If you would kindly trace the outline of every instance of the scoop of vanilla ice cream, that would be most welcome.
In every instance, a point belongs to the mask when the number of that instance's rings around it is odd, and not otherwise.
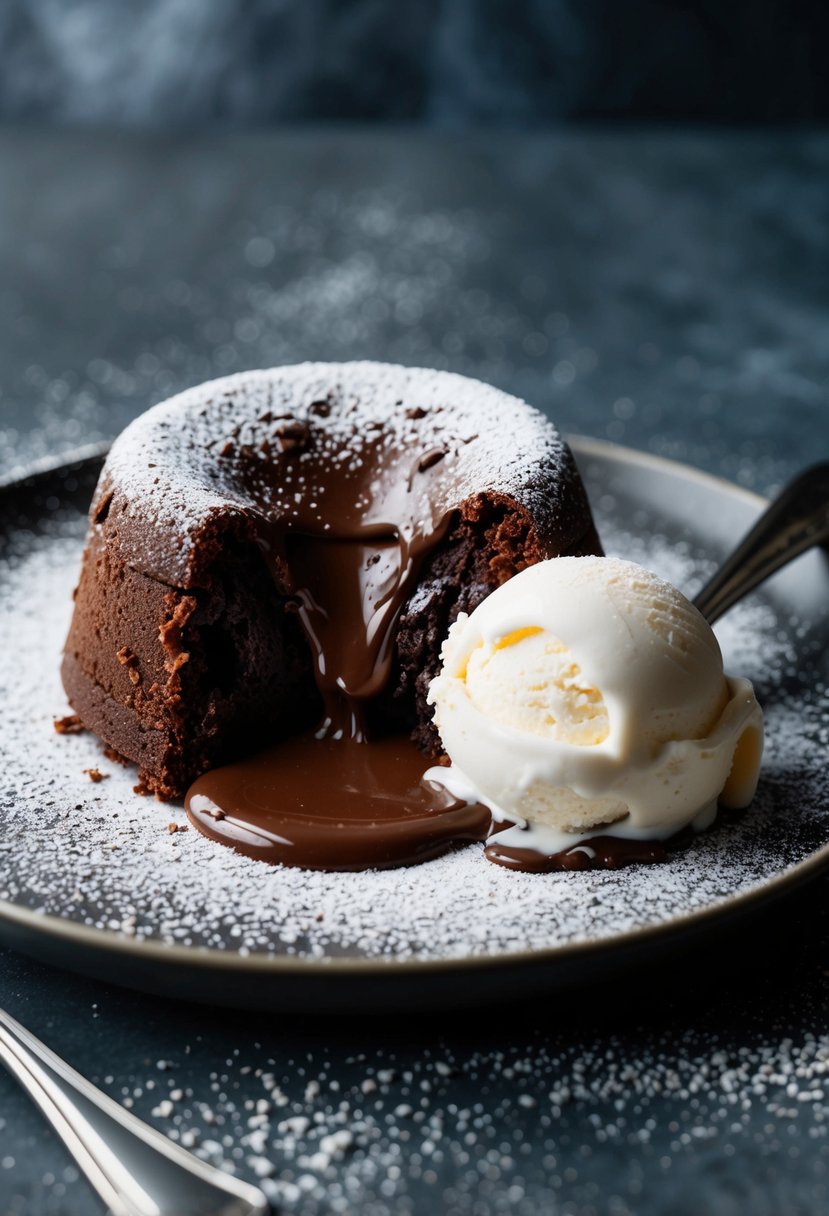
[[[569,648],[548,630],[535,625],[516,630],[494,641],[482,642],[473,649],[466,661],[465,686],[472,704],[492,721],[537,735],[583,745],[599,744],[609,733],[607,707],[601,692],[585,676]]]
[[[708,623],[677,589],[640,566],[613,558],[557,558],[528,568],[495,591],[469,616],[461,616],[452,626],[442,652],[443,668],[429,689],[438,730],[453,767],[444,781],[488,803],[499,817],[541,824],[562,833],[582,833],[612,824],[614,835],[667,836],[689,823],[713,818],[718,798],[732,806],[747,805],[755,790],[762,747],[762,717],[749,682],[725,677],[720,648]]]

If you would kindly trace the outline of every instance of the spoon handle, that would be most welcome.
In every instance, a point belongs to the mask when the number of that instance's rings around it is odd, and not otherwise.
[[[829,544],[829,463],[821,463],[807,470],[786,487],[761,516],[736,549],[698,594],[693,602],[709,623],[713,623],[742,598],[783,566],[813,546]]]
[[[0,1060],[41,1109],[113,1216],[265,1216],[269,1209],[262,1192],[202,1162],[127,1111],[85,1079],[0,1008]]]

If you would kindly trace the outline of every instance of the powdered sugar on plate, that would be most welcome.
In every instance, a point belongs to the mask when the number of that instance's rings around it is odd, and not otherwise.
[[[99,742],[89,734],[57,735],[52,720],[66,708],[57,671],[86,522],[78,511],[54,510],[30,530],[9,530],[0,583],[0,701],[3,707],[0,785],[0,898],[110,933],[225,951],[308,957],[441,960],[495,956],[617,936],[710,906],[765,883],[829,843],[829,797],[824,759],[828,737],[824,691],[809,657],[820,642],[807,627],[757,596],[732,612],[717,628],[730,672],[752,677],[766,712],[767,748],[760,790],[752,809],[739,819],[725,820],[666,864],[600,872],[534,875],[509,872],[486,862],[477,844],[423,865],[391,871],[335,874],[265,866],[212,843],[188,828],[183,810],[133,793],[136,773],[106,759]],[[610,517],[598,519],[607,550],[642,562],[682,587],[694,586],[711,563],[700,545],[671,533],[657,520],[645,523],[621,502]]]

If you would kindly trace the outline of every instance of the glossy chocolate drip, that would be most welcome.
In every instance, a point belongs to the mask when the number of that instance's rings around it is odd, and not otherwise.
[[[406,538],[387,529],[379,529],[375,537],[368,528],[352,537],[324,537],[296,534],[287,537],[288,565],[297,602],[296,610],[312,652],[315,679],[323,700],[324,718],[316,733],[337,738],[365,738],[364,705],[384,688],[390,674],[394,651],[395,625],[421,561],[446,528],[440,526],[426,536],[419,534]]]
[[[579,841],[569,848],[553,853],[546,853],[534,848],[525,848],[493,839],[485,846],[486,860],[510,869],[533,873],[546,873],[558,871],[579,871],[601,869],[617,869],[630,864],[649,864],[667,861],[671,853],[690,841],[692,834],[687,828],[665,840],[639,840],[608,835],[600,835]]]
[[[264,514],[260,537],[280,590],[290,595],[312,653],[315,679],[323,701],[324,716],[316,734],[344,739],[365,737],[364,705],[386,685],[392,668],[396,623],[425,557],[443,539],[451,516],[436,506],[432,492],[437,474],[430,471],[439,463],[433,450],[423,455],[398,449],[383,432],[363,438],[350,460],[309,462],[315,434],[306,427],[291,435],[291,444],[278,468],[278,481],[264,479],[257,484]]]
[[[427,761],[410,741],[397,737],[365,743],[306,734],[250,759],[207,773],[188,790],[186,805],[189,819],[200,832],[249,856],[272,863],[330,870],[358,870],[406,865],[430,859],[460,843],[486,839],[492,818],[486,808],[460,800],[435,783],[421,781]]]

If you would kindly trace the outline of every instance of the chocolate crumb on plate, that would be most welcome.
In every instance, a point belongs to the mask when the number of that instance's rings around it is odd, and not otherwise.
[[[71,714],[60,717],[56,717],[53,722],[55,732],[62,735],[80,734],[86,732],[86,728],[78,715],[74,714]]]
[[[97,767],[84,768],[83,772],[89,776],[90,781],[97,784],[98,783],[109,778],[110,774],[101,772]]]

